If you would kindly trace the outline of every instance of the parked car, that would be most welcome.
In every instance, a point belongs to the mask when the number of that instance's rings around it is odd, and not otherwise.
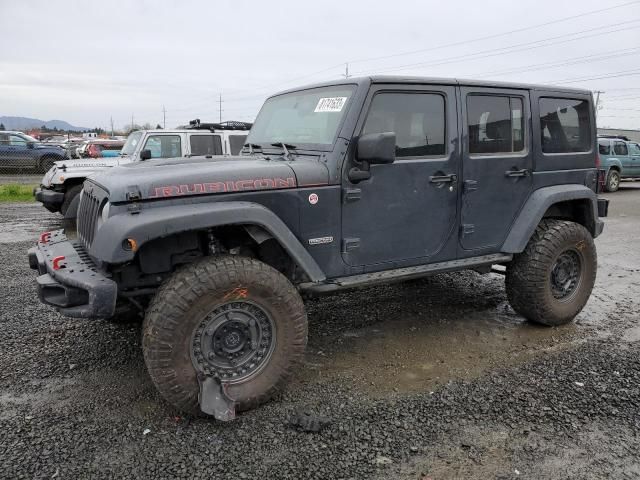
[[[118,157],[126,141],[114,140],[91,140],[88,144],[84,156],[88,158],[114,157]]]
[[[225,421],[268,400],[283,388],[303,357],[307,339],[307,316],[301,294],[317,295],[466,269],[488,274],[496,264],[505,266],[507,298],[514,310],[530,321],[555,327],[572,321],[588,301],[597,275],[595,238],[603,232],[608,200],[597,198],[597,147],[592,92],[562,87],[401,77],[349,78],[291,90],[266,99],[240,157],[178,158],[133,163],[93,175],[85,181],[78,216],[77,240],[67,239],[63,230],[44,233],[29,254],[29,265],[38,271],[39,299],[68,317],[109,318],[128,305],[145,315],[141,344],[150,378],[164,398],[177,408],[194,414],[205,413]],[[166,147],[174,151],[173,140],[166,139]]]
[[[111,158],[103,156],[95,159],[65,160],[54,165],[43,177],[40,187],[34,190],[35,199],[40,202],[51,212],[60,212],[68,219],[76,218],[79,196],[83,182],[89,175],[116,166],[150,159],[204,155],[233,155],[238,154],[244,143],[251,124],[240,122],[227,122],[223,124],[206,124],[195,121],[187,127],[171,130],[142,130],[131,133],[122,147],[119,156]],[[89,140],[85,145],[85,151],[89,152],[94,141],[103,144],[104,141]]]
[[[65,149],[57,145],[44,145],[34,138],[21,132],[15,131],[0,131],[0,169],[5,168],[11,168],[34,169],[46,172],[54,165],[54,162],[68,158]]]
[[[605,177],[604,186],[607,191],[614,192],[619,189],[621,179],[640,177],[640,144],[611,136],[600,136],[598,139],[598,145],[601,167],[605,172],[604,179]]]

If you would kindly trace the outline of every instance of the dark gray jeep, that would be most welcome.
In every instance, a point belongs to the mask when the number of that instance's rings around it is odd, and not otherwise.
[[[512,307],[527,319],[547,325],[570,323],[588,301],[597,274],[594,238],[602,232],[608,204],[597,197],[596,132],[592,97],[589,91],[552,87],[424,78],[376,77],[344,80],[287,91],[266,100],[239,157],[190,158],[153,160],[109,169],[86,180],[80,201],[77,240],[67,239],[62,231],[44,233],[29,254],[30,265],[39,271],[37,282],[41,300],[69,317],[110,318],[131,306],[144,315],[143,336],[144,357],[153,383],[170,403],[187,412],[204,412],[224,421],[267,400],[282,388],[305,349],[308,322],[301,294],[319,294],[463,269],[490,272],[493,265],[506,265],[506,291]]]

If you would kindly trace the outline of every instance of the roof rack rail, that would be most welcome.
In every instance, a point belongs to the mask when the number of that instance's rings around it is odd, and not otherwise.
[[[598,138],[613,139],[618,139],[626,141],[630,141],[628,137],[625,135],[604,134],[603,134],[598,134]]]
[[[248,130],[252,127],[252,123],[237,121],[228,121],[217,123],[202,123],[199,119],[195,119],[190,121],[188,126],[184,127],[188,129],[215,130]]]

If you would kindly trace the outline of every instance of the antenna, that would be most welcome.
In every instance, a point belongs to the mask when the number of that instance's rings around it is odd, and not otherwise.
[[[162,106],[163,118],[163,129],[167,130],[166,129],[166,110],[164,105]]]
[[[219,101],[218,99],[219,107],[219,121],[221,124],[222,120],[222,105],[223,101],[222,100],[222,96],[220,92],[219,97]]]

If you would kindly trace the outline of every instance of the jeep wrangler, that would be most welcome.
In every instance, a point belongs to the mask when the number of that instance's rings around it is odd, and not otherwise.
[[[50,212],[59,212],[70,221],[76,218],[79,201],[79,195],[84,181],[88,176],[112,167],[155,158],[183,157],[217,155],[237,155],[245,142],[246,136],[252,124],[243,122],[231,121],[220,124],[202,123],[196,118],[187,126],[172,130],[139,130],[130,134],[121,150],[120,155],[113,158],[77,159],[51,162],[38,188],[34,189],[34,197]]]
[[[144,314],[142,347],[150,378],[167,401],[183,411],[210,414],[223,421],[266,401],[284,386],[304,352],[307,339],[307,320],[302,295],[321,294],[465,269],[489,273],[494,265],[505,265],[506,293],[514,310],[530,321],[553,326],[569,323],[585,306],[595,281],[597,264],[594,240],[602,231],[608,203],[597,197],[596,126],[590,91],[554,87],[424,78],[370,77],[332,82],[286,91],[266,99],[239,157],[185,158],[132,163],[91,177],[83,184],[75,240],[68,239],[63,231],[45,232],[29,253],[30,266],[40,272],[37,281],[40,299],[68,317],[111,318],[128,305]]]

